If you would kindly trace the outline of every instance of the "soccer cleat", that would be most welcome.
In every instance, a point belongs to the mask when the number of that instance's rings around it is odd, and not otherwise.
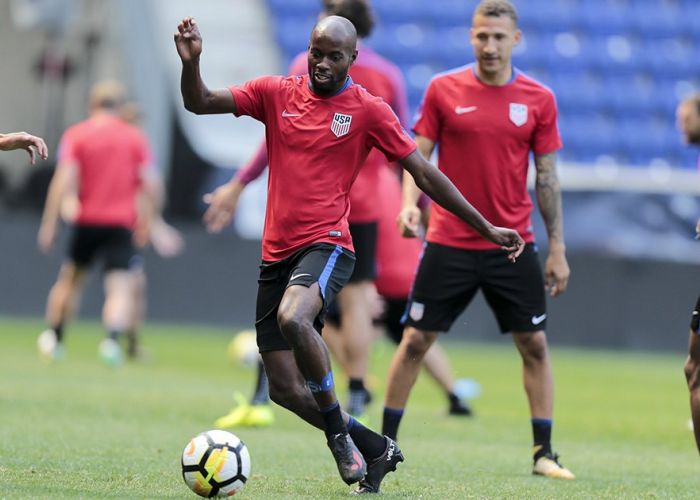
[[[65,355],[63,344],[58,342],[56,332],[52,329],[47,329],[40,334],[37,340],[37,345],[39,353],[40,359],[47,362],[55,361],[59,361],[63,359]]]
[[[367,465],[367,472],[363,479],[359,482],[359,487],[352,491],[353,494],[358,494],[379,493],[380,489],[380,485],[386,474],[390,472],[395,471],[398,464],[404,461],[404,457],[397,443],[389,437],[385,436],[384,437],[387,444],[384,453]]]
[[[98,353],[101,360],[107,365],[113,367],[118,367],[122,365],[124,360],[124,356],[121,347],[117,341],[109,337],[103,339],[100,343],[98,349]]]
[[[262,404],[260,405],[251,405],[242,426],[251,427],[266,427],[272,425],[274,422],[274,414],[270,404]]]
[[[449,411],[449,415],[458,416],[464,416],[469,417],[473,416],[473,412],[470,406],[466,402],[458,400],[450,403]]]
[[[228,414],[217,419],[214,424],[216,428],[230,428],[243,426],[251,407],[247,402],[242,394],[236,392],[233,396],[236,404]]]
[[[333,455],[342,479],[349,485],[360,481],[364,478],[367,471],[367,465],[362,455],[347,432],[329,436],[327,444]]]
[[[532,473],[535,475],[539,475],[550,478],[571,480],[575,479],[575,475],[569,470],[561,465],[558,460],[559,456],[553,452],[549,452],[535,459]]]

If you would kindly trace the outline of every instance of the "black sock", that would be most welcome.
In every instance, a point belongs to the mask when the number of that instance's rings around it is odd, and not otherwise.
[[[460,402],[460,400],[453,392],[449,391],[448,390],[447,394],[450,405],[454,405]]]
[[[116,341],[120,338],[121,334],[121,332],[117,330],[110,330],[108,333],[108,338],[109,338]]]
[[[337,401],[334,403],[324,408],[320,408],[325,424],[325,433],[327,437],[337,434],[347,432],[347,429],[343,421],[339,403]]]
[[[377,458],[383,454],[386,448],[386,441],[384,437],[365,427],[350,415],[347,428],[351,438],[362,454],[368,462]]]
[[[269,385],[263,362],[259,360],[258,363],[257,383],[256,384],[255,392],[251,401],[251,405],[263,405],[269,403]]]
[[[362,379],[350,379],[349,384],[349,403],[346,411],[352,415],[358,416],[363,414],[365,410],[366,398],[366,390]]]
[[[399,425],[404,413],[404,409],[397,409],[386,407],[385,406],[383,416],[383,422],[382,433],[394,440],[397,440],[397,436]]]
[[[548,419],[535,418],[531,419],[535,447],[540,447],[535,451],[534,458],[536,459],[551,452],[551,442],[552,420]]]
[[[55,333],[57,341],[57,342],[61,343],[63,340],[63,323],[60,323],[56,326],[52,327],[52,329]]]

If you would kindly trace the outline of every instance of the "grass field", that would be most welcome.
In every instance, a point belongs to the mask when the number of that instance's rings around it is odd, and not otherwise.
[[[698,498],[700,494],[700,461],[687,425],[689,413],[682,369],[683,357],[556,349],[552,352],[557,387],[554,444],[564,463],[579,476],[575,482],[558,482],[530,476],[531,434],[526,400],[521,387],[519,358],[506,340],[501,345],[449,344],[449,354],[458,375],[479,379],[484,393],[475,403],[476,417],[468,420],[445,417],[445,400],[429,379],[421,377],[413,393],[400,436],[407,461],[383,483],[383,498]],[[211,427],[214,419],[229,410],[234,389],[250,394],[254,371],[232,365],[224,355],[232,332],[207,327],[150,325],[144,329],[144,343],[153,355],[149,363],[131,364],[116,370],[100,365],[95,352],[102,331],[96,323],[77,323],[68,330],[68,358],[60,364],[44,365],[36,357],[35,344],[42,322],[0,318],[0,498],[195,498],[181,479],[179,459],[188,438]],[[321,433],[276,407],[277,422],[272,428],[234,430],[250,448],[253,472],[242,498],[342,498],[350,491],[338,477]],[[374,351],[372,387],[378,400],[382,399],[384,371],[393,347],[381,342]],[[381,404],[371,407],[372,426],[380,426]]]

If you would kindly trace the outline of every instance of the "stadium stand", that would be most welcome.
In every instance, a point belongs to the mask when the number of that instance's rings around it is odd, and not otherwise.
[[[691,90],[700,88],[700,73],[694,56],[700,49],[700,2],[687,0],[517,0],[524,40],[515,57],[516,66],[551,87],[557,93],[561,120],[560,125],[566,146],[561,158],[568,163],[593,163],[603,161],[640,167],[663,164],[673,168],[694,169],[698,159],[681,144],[674,129],[674,110],[679,100]],[[472,62],[468,26],[476,0],[374,0],[373,4],[381,27],[367,43],[400,66],[407,80],[410,103],[413,110],[417,108],[427,83],[435,73]],[[287,61],[302,49],[319,10],[319,0],[267,0],[283,61]]]

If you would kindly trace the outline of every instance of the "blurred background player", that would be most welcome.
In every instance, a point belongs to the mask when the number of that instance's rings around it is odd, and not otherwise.
[[[365,383],[373,334],[371,306],[369,302],[376,273],[377,226],[380,210],[376,200],[381,197],[381,183],[379,172],[387,166],[387,159],[377,150],[372,150],[350,190],[350,230],[357,260],[349,281],[338,295],[337,302],[330,307],[340,313],[327,316],[330,327],[339,316],[342,335],[337,343],[332,344],[338,352],[337,357],[343,359],[342,366],[348,377],[349,398],[346,408],[351,415],[362,418],[370,398]],[[358,56],[350,70],[351,79],[374,95],[383,98],[392,108],[403,126],[408,122],[408,105],[403,77],[396,66],[360,42],[358,46]],[[228,415],[216,421],[218,426],[254,425],[269,421],[269,410],[261,407],[268,404],[263,391],[266,387],[262,365],[258,368],[256,389],[249,405],[239,401]],[[376,23],[368,0],[325,0],[320,17],[335,15],[351,20],[361,40],[371,34]],[[264,142],[252,160],[234,175],[230,182],[218,188],[214,195],[229,198],[231,218],[239,197],[245,186],[260,175],[267,164],[267,152]],[[307,73],[307,54],[303,52],[296,56],[289,68],[289,75],[302,75]],[[229,218],[211,230],[218,231],[226,224],[231,223]]]
[[[63,351],[64,327],[76,308],[89,269],[97,258],[103,259],[105,300],[103,308],[103,323],[108,335],[100,344],[99,352],[102,359],[111,364],[120,364],[123,354],[117,340],[129,329],[134,312],[134,281],[131,269],[140,260],[133,244],[143,246],[147,240],[156,197],[151,165],[151,153],[146,137],[138,128],[125,122],[118,114],[126,96],[121,83],[108,81],[96,84],[91,91],[89,118],[69,128],[61,139],[56,170],[50,184],[38,237],[39,248],[46,253],[51,251],[57,234],[64,196],[73,192],[78,192],[77,211],[66,258],[60,268],[59,275],[48,296],[46,318],[49,328],[40,335],[38,343],[41,356],[50,359],[59,358]]]
[[[684,369],[690,395],[690,403],[693,428],[696,444],[700,453],[700,326],[700,295],[692,314],[690,325],[688,355]],[[677,108],[677,123],[686,144],[700,147],[700,93],[696,93],[683,100]],[[700,218],[696,225],[696,238],[700,238]]]
[[[48,156],[48,149],[43,139],[24,132],[12,132],[14,133],[0,134],[0,151],[8,151],[20,149],[26,150],[30,156],[32,164],[35,163],[37,153],[42,159],[46,160]]]
[[[511,51],[521,38],[514,6],[508,0],[485,0],[477,5],[472,19],[471,41],[477,62],[434,77],[427,88],[414,130],[420,152],[428,159],[438,146],[439,167],[466,197],[475,201],[475,206],[501,225],[516,227],[525,237],[526,249],[515,264],[503,262],[497,247],[483,240],[470,228],[438,206],[433,208],[426,238],[427,244],[416,278],[407,314],[406,331],[390,367],[385,405],[383,433],[395,437],[422,359],[440,332],[448,331],[455,320],[481,288],[504,334],[509,332],[522,358],[524,385],[529,401],[534,442],[532,473],[552,478],[573,479],[575,475],[560,465],[551,445],[553,402],[553,381],[545,333],[546,311],[545,288],[555,297],[565,291],[570,271],[565,254],[560,190],[556,169],[556,152],[562,145],[558,131],[555,98],[551,91],[512,67]],[[536,171],[536,196],[549,238],[549,250],[543,279],[530,218],[532,205],[527,189],[527,174],[531,150],[534,154]],[[420,213],[416,204],[420,193],[411,179],[405,177],[401,223],[406,234],[415,234]]]

